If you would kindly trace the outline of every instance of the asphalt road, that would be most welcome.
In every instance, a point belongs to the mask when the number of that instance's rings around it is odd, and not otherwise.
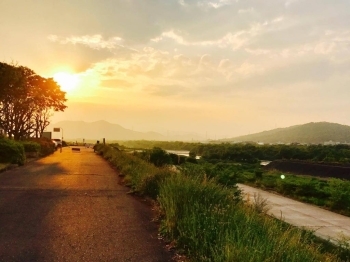
[[[239,187],[245,195],[245,199],[251,202],[254,202],[254,194],[257,198],[258,194],[262,199],[266,199],[268,204],[268,214],[284,221],[292,225],[312,230],[316,236],[336,243],[340,240],[344,240],[344,236],[350,246],[350,218],[321,208],[310,204],[304,203],[269,192],[242,184],[238,184]]]
[[[164,247],[164,243],[158,239],[157,226],[152,220],[152,213],[151,208],[139,200],[127,194],[128,189],[118,184],[118,175],[105,160],[98,156],[90,149],[82,148],[80,152],[74,152],[69,148],[64,148],[62,154],[58,151],[52,155],[18,168],[0,174],[0,261],[139,261],[143,262],[154,261],[171,261],[171,255]]]

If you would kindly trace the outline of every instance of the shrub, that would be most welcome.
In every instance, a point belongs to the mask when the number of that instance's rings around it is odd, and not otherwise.
[[[330,196],[331,207],[335,209],[342,209],[348,211],[350,211],[350,181],[347,181],[333,178],[329,180],[329,187],[328,189]]]
[[[164,150],[158,147],[154,147],[150,152],[150,162],[154,164],[155,166],[160,167],[164,166],[165,165],[171,164],[172,161],[171,158],[168,153]]]
[[[261,170],[255,170],[255,178],[258,179],[262,179],[263,173],[263,171]]]
[[[40,146],[40,156],[46,156],[55,152],[55,145],[50,139],[46,138],[30,138],[29,141],[35,142],[39,144]]]
[[[297,186],[298,187],[294,181],[290,181],[289,179],[280,179],[279,181],[278,179],[276,184],[277,186],[276,190],[280,193],[291,196],[294,196]]]
[[[24,164],[26,159],[25,156],[24,148],[22,144],[16,141],[5,138],[0,138],[0,162],[6,163],[6,162],[14,164],[22,165]]]
[[[23,141],[21,142],[24,147],[25,152],[40,152],[41,148],[40,144],[36,142],[32,141]]]
[[[186,157],[184,156],[179,155],[172,153],[169,154],[169,155],[171,159],[172,164],[176,165],[180,165],[186,162]]]

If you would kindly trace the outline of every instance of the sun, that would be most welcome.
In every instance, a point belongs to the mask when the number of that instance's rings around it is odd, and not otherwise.
[[[53,78],[60,86],[62,91],[64,91],[68,93],[76,89],[79,83],[79,76],[74,74],[63,72],[59,72],[54,74]]]

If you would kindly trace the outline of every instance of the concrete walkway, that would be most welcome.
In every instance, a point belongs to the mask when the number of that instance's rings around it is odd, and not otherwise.
[[[337,240],[342,238],[342,236],[346,237],[350,244],[350,218],[342,215],[331,212],[313,205],[308,204],[296,201],[279,195],[241,184],[238,185],[245,195],[245,199],[249,198],[253,202],[255,193],[256,197],[259,193],[262,198],[267,200],[269,209],[268,214],[280,219],[294,226],[307,228],[315,231],[315,235],[324,239],[337,243]]]
[[[74,151],[70,148],[64,148],[61,154],[58,150],[52,155],[29,163],[24,166],[0,174],[0,261],[89,261],[130,261],[159,262],[172,261],[172,254],[165,249],[165,243],[158,239],[157,225],[151,221],[153,217],[150,206],[133,197],[127,193],[129,189],[118,184],[118,173],[101,157],[95,154],[93,150],[81,147],[79,151]]]

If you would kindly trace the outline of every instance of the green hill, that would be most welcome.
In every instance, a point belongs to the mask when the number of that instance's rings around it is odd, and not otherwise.
[[[330,141],[337,142],[346,143],[344,142],[350,143],[350,126],[335,123],[321,122],[312,122],[305,124],[301,125],[297,125],[285,128],[280,128],[253,134],[226,139],[220,141],[231,142],[237,142],[250,141],[254,142],[275,143],[281,142],[284,143],[314,143],[318,144]]]

